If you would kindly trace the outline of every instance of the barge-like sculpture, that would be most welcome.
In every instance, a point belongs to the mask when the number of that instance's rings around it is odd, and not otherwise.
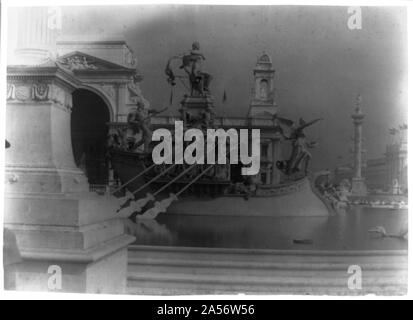
[[[256,176],[241,176],[241,164],[170,164],[154,165],[150,152],[156,144],[151,139],[155,123],[153,115],[163,111],[152,110],[143,102],[137,100],[137,106],[128,114],[127,123],[117,124],[111,128],[111,134],[109,138],[109,151],[111,164],[122,185],[115,192],[127,191],[127,196],[120,200],[120,213],[129,216],[133,212],[136,219],[154,219],[159,213],[199,215],[264,216],[274,217],[285,216],[329,216],[330,206],[315,191],[310,180],[308,168],[311,155],[308,149],[316,146],[316,142],[307,142],[304,129],[322,119],[305,122],[302,118],[295,123],[278,115],[266,113],[266,123],[270,125],[274,135],[290,143],[290,157],[285,160],[273,157],[270,170],[277,170],[281,178],[278,182],[264,185],[259,182],[260,174]],[[226,118],[216,119],[213,100],[209,86],[212,76],[202,70],[202,62],[206,59],[200,51],[199,43],[195,42],[191,51],[187,54],[169,59],[165,71],[168,83],[173,87],[180,80],[188,90],[181,103],[180,116],[174,120],[182,121],[185,130],[193,128],[200,129],[206,135],[207,129],[219,127],[219,122],[224,123]],[[254,128],[255,115],[238,120],[238,128]],[[176,59],[181,63],[180,69],[184,71],[184,75],[176,75],[171,66]]]

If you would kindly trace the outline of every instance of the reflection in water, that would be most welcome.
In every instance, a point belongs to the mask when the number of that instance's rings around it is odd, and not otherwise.
[[[125,232],[136,237],[140,244],[151,245],[165,245],[166,243],[170,243],[174,241],[173,237],[167,226],[159,223],[155,220],[146,219],[138,220],[135,223],[128,219],[125,219]]]
[[[136,224],[128,220],[127,227],[137,239],[135,244],[150,245],[182,246],[236,248],[278,249],[339,250],[374,250],[407,249],[407,241],[393,238],[379,238],[370,234],[368,230],[377,226],[383,226],[390,233],[397,233],[405,228],[407,224],[407,210],[393,210],[355,207],[347,211],[328,217],[281,217],[277,218],[263,217],[235,217],[174,215],[160,214],[156,220],[140,221]],[[294,239],[307,239],[312,240],[312,244],[298,244],[293,242]]]

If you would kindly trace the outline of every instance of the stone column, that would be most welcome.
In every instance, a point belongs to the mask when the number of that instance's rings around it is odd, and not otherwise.
[[[362,176],[362,125],[364,117],[365,117],[361,110],[361,105],[360,107],[361,99],[360,95],[357,99],[357,104],[355,112],[352,116],[354,127],[354,175],[352,181],[352,189],[353,195],[362,196],[366,195],[367,190],[365,184],[364,178]]]
[[[121,84],[118,89],[118,108],[116,118],[115,120],[119,122],[125,121],[126,122],[127,115],[129,111],[127,105],[126,106],[127,96],[127,85],[125,84]]]
[[[72,103],[72,93],[81,82],[60,68],[53,60],[46,57],[50,47],[50,36],[46,20],[47,8],[24,8],[21,13],[23,18],[19,24],[27,33],[20,33],[21,40],[34,55],[26,54],[25,65],[8,65],[7,72],[6,136],[11,145],[6,151],[6,173],[4,226],[15,235],[23,261],[5,270],[5,276],[14,286],[8,289],[24,290],[105,293],[123,293],[126,288],[127,258],[127,246],[135,239],[124,234],[124,223],[116,216],[115,212],[119,204],[115,198],[91,193],[84,173],[75,166],[72,148],[70,127]],[[58,278],[59,285],[51,285],[50,278],[54,273]]]
[[[36,7],[29,8],[20,8],[18,18],[19,19],[17,37],[17,48],[15,52],[17,60],[13,64],[20,65],[38,65],[46,61],[47,59],[56,55],[56,40],[59,28],[60,12],[60,8]]]

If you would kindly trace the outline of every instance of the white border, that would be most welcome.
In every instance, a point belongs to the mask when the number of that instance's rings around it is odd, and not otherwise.
[[[63,293],[11,292],[3,291],[3,267],[0,268],[0,299],[8,299],[75,300],[79,299],[88,300],[96,299],[101,300],[195,300],[199,301],[233,299],[244,300],[271,300],[275,299],[282,300],[292,299],[301,300],[339,300],[344,299],[367,300],[371,299],[378,300],[388,300],[409,299],[413,297],[413,258],[410,244],[409,249],[409,260],[408,295],[404,297],[379,297],[371,295],[352,297],[318,296],[281,295],[256,296],[248,295],[191,296],[148,296],[73,294]],[[413,3],[406,1],[366,1],[342,1],[334,0],[326,1],[268,0],[240,0],[236,1],[226,0],[213,1],[209,0],[196,1],[171,0],[167,1],[163,0],[148,1],[132,0],[109,0],[105,1],[99,0],[71,0],[69,6],[118,5],[147,4],[195,4],[218,5],[308,5],[331,6],[403,6],[408,8],[408,55],[409,59],[408,68],[408,110],[412,108],[413,94],[413,82],[411,78],[413,71],[413,65],[411,57],[413,57]],[[1,4],[1,29],[0,98],[2,102],[0,110],[0,142],[4,144],[5,126],[6,76],[7,42],[7,7],[51,5],[67,6],[68,1],[60,0],[38,0],[34,1],[22,0],[3,0]],[[0,224],[3,225],[4,198],[4,184],[0,182]],[[0,144],[0,181],[4,181],[4,146]],[[409,154],[412,146],[413,130],[408,130],[408,136]],[[413,191],[413,172],[409,169],[409,189]],[[412,113],[408,111],[408,125],[412,128]],[[3,247],[3,228],[0,228],[0,246]],[[413,218],[409,217],[409,230],[413,230]],[[408,162],[408,167],[413,168],[410,156]],[[410,232],[409,240],[411,244],[412,237]],[[0,259],[2,267],[2,249]]]

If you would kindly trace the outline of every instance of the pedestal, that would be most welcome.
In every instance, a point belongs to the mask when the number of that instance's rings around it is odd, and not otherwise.
[[[363,178],[353,178],[352,181],[352,195],[355,196],[366,196],[367,194],[367,188],[365,184],[365,179]]]
[[[5,275],[15,287],[9,289],[37,291],[53,291],[87,293],[125,293],[127,274],[127,246],[134,241],[133,237],[124,234],[124,225],[122,219],[117,219],[114,213],[118,207],[113,198],[100,196],[90,193],[70,195],[14,194],[6,194],[5,219],[5,227],[14,232],[23,262],[14,266],[9,273]],[[51,272],[57,267],[61,272],[61,287],[55,287],[50,285],[51,278],[56,275]]]
[[[5,276],[12,285],[9,289],[23,290],[104,293],[124,293],[126,288],[127,258],[127,246],[134,241],[134,237],[125,235],[123,221],[117,217],[115,212],[119,205],[117,199],[88,192],[89,188],[85,175],[76,166],[73,158],[70,127],[72,102],[71,95],[77,84],[73,76],[64,72],[53,61],[45,65],[34,67],[8,67],[8,83],[6,136],[11,145],[6,151],[6,185],[4,227],[14,232],[23,262],[7,267]]]
[[[207,123],[213,120],[214,113],[213,108],[214,108],[213,101],[212,97],[208,95],[202,96],[186,96],[181,102],[181,109],[182,117],[184,120],[184,125],[190,125],[188,121],[194,121],[203,120],[204,123]]]

